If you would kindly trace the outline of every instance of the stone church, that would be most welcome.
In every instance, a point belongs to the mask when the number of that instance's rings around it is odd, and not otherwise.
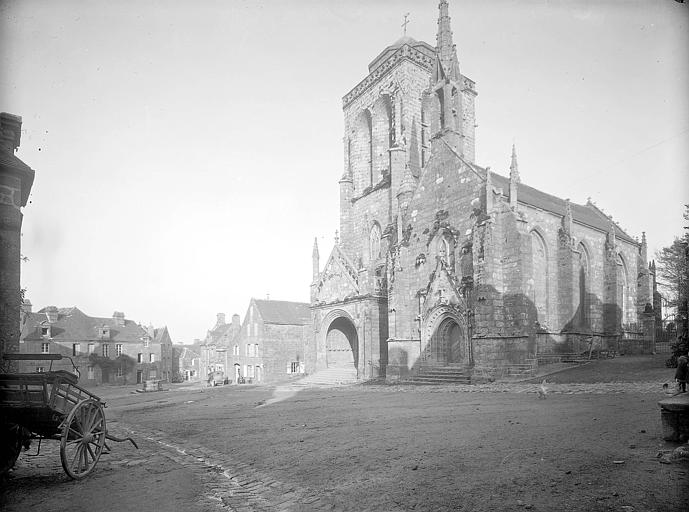
[[[436,46],[405,36],[383,50],[369,65],[368,74],[344,96],[344,172],[339,181],[340,233],[321,272],[318,246],[313,249],[313,280],[311,286],[312,338],[307,341],[306,362],[309,372],[329,368],[347,369],[360,380],[384,376],[390,380],[407,378],[426,366],[497,367],[534,360],[541,354],[572,353],[591,348],[608,348],[626,337],[641,337],[652,313],[652,278],[647,261],[645,236],[639,241],[629,236],[593,203],[579,204],[547,194],[522,183],[514,146],[505,177],[475,163],[476,83],[461,71],[453,38],[447,0],[440,0]]]

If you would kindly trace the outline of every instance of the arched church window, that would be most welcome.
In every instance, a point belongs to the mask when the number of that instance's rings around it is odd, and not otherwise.
[[[381,256],[381,230],[379,225],[376,221],[373,225],[370,232],[369,245],[369,250],[370,260],[374,261],[378,260]]]
[[[436,95],[438,99],[439,111],[440,129],[444,128],[446,127],[445,110],[445,104],[446,98],[444,98],[444,93],[443,89],[438,89]]]
[[[590,272],[590,260],[588,252],[583,243],[579,243],[578,247],[579,259],[579,302],[578,306],[579,310],[579,317],[582,327],[590,327],[590,284],[589,280]]]
[[[630,323],[628,301],[629,303],[628,272],[627,267],[624,259],[621,254],[617,254],[617,304],[620,311],[622,324]]]
[[[369,185],[372,186],[373,184],[373,132],[372,117],[370,111],[366,109],[365,116],[367,132],[367,140],[368,172],[369,176],[368,177]]]
[[[372,110],[372,160],[371,183],[373,185],[379,182],[390,170],[390,148],[392,147],[394,138],[394,116],[391,98],[389,94],[384,94],[377,99]]]
[[[547,323],[548,305],[548,253],[544,238],[535,230],[531,232],[532,264],[532,273],[533,281],[532,296],[530,298],[537,313],[537,319],[541,325]]]

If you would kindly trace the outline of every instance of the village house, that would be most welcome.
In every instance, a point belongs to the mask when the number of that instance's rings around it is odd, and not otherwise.
[[[238,314],[233,314],[231,323],[226,323],[226,318],[224,313],[217,313],[215,325],[208,331],[205,339],[199,342],[198,347],[200,358],[201,377],[205,378],[213,372],[221,372],[225,373],[228,363],[227,355],[229,350],[234,344],[240,330],[240,318]],[[229,371],[226,375],[229,377]]]
[[[407,378],[433,367],[438,369],[492,367],[527,364],[548,353],[578,353],[590,347],[612,349],[630,338],[653,337],[653,269],[648,266],[646,237],[632,237],[590,200],[580,203],[548,194],[528,185],[529,169],[519,169],[516,148],[507,148],[501,174],[475,162],[477,84],[460,70],[447,1],[440,0],[435,47],[406,35],[383,50],[368,66],[368,74],[343,97],[344,129],[344,172],[339,180],[340,233],[321,271],[317,245],[313,253],[313,279],[311,289],[312,330],[307,351],[307,372],[336,367],[348,370],[352,379]]]
[[[181,344],[175,344],[173,347],[173,367],[172,369],[174,382],[189,381],[199,380],[201,378],[200,365],[200,359],[199,354],[196,348]]]
[[[234,382],[271,383],[303,375],[305,371],[304,354],[306,340],[309,333],[310,315],[309,304],[305,303],[273,300],[261,300],[251,298],[237,341],[233,344],[231,353],[228,357],[233,367],[232,378]]]
[[[166,326],[156,329],[151,326],[145,327],[125,318],[124,313],[115,311],[111,318],[93,317],[87,315],[76,307],[61,308],[47,306],[34,314],[29,301],[25,301],[22,313],[20,345],[20,353],[31,354],[59,354],[71,358],[78,367],[80,374],[79,382],[84,385],[141,383],[146,380],[170,380],[172,376],[173,353],[171,337]],[[27,361],[21,363],[23,372],[44,372],[50,369],[50,361]],[[52,363],[52,370],[62,369],[72,371],[72,366],[68,358]]]

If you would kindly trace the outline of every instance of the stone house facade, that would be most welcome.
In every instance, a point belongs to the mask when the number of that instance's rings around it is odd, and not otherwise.
[[[191,347],[181,344],[173,345],[173,363],[172,367],[173,377],[173,381],[177,382],[186,381],[195,381],[201,378],[199,353]]]
[[[172,380],[173,358],[172,341],[167,327],[157,328],[145,327],[126,319],[122,312],[115,312],[111,318],[93,317],[86,315],[76,307],[60,308],[49,306],[34,314],[26,305],[22,315],[20,345],[20,353],[43,354],[59,354],[71,358],[80,370],[80,384],[85,385],[141,383],[145,380]],[[50,370],[50,362],[39,361],[28,361],[20,363],[24,372],[42,372]],[[67,358],[52,363],[52,370],[62,369],[72,372],[72,366]]]
[[[579,204],[550,195],[522,183],[514,146],[505,177],[475,163],[475,99],[478,93],[474,81],[461,73],[451,29],[448,2],[440,1],[436,47],[406,36],[388,47],[369,64],[369,74],[344,97],[344,173],[340,180],[340,234],[321,272],[318,247],[314,244],[311,295],[312,331],[306,357],[309,371],[333,367],[349,368],[358,378],[404,378],[426,365],[497,366],[521,363],[545,352],[576,352],[592,345],[606,347],[627,336],[651,335],[653,277],[647,262],[645,234],[639,241],[627,234],[593,203]]]
[[[233,369],[231,374],[233,382],[271,383],[302,375],[305,371],[304,358],[306,341],[310,332],[311,316],[308,303],[271,300],[262,300],[251,298],[238,338],[229,356]]]
[[[228,366],[228,353],[236,341],[241,327],[239,315],[236,314],[232,316],[231,324],[226,322],[226,318],[224,313],[217,313],[216,318],[216,324],[208,331],[205,339],[199,343],[198,348],[200,359],[201,377],[206,378],[212,372],[227,372],[226,374],[230,379],[231,373]]]

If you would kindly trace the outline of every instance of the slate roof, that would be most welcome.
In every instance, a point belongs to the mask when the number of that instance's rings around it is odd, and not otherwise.
[[[310,323],[311,319],[309,305],[308,303],[268,300],[261,300],[253,299],[264,322],[269,324],[290,325],[306,325]]]
[[[232,330],[233,324],[229,323],[223,324],[217,324],[210,330],[209,330],[206,338],[201,344],[206,346],[210,345],[216,345],[224,342],[225,341],[230,342],[234,337]]]
[[[565,213],[565,200],[556,197],[524,184],[519,183],[517,193],[518,202],[526,204],[564,217]],[[581,205],[569,201],[574,221],[600,230],[604,232],[608,232],[611,220],[600,210],[592,204]],[[502,189],[506,194],[509,190],[509,178],[491,172],[491,178],[495,186]],[[616,237],[636,245],[640,244],[623,231],[618,225],[614,222]]]
[[[38,312],[25,314],[22,327],[21,338],[25,340],[41,340],[41,326],[51,326],[51,338],[55,341],[92,341],[97,342],[101,341],[118,342],[139,342],[148,333],[142,326],[131,320],[126,320],[123,326],[117,324],[114,318],[89,317],[76,307],[58,308],[58,317],[55,323],[47,324],[46,307]],[[99,329],[104,326],[110,327],[110,337],[106,340],[101,339],[99,335]],[[160,329],[162,335],[164,329]]]
[[[168,331],[167,326],[165,326],[161,328],[154,329],[154,337],[153,341],[156,342],[161,343],[166,342],[166,338],[170,340],[171,342],[171,338]]]

